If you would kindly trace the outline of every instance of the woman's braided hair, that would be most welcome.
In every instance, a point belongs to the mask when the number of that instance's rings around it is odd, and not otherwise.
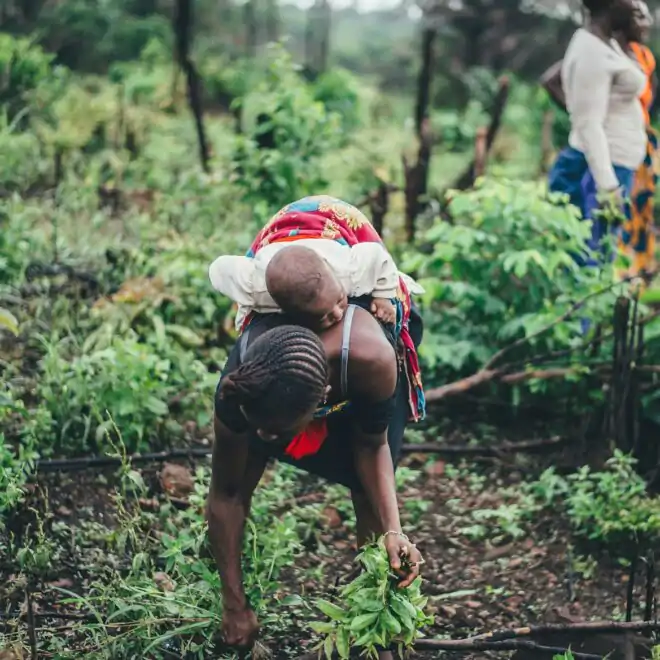
[[[247,348],[242,364],[223,378],[221,393],[222,398],[232,399],[242,406],[247,414],[261,421],[273,419],[295,418],[307,412],[319,403],[324,396],[328,380],[328,365],[324,346],[316,334],[303,326],[283,325],[265,332]]]

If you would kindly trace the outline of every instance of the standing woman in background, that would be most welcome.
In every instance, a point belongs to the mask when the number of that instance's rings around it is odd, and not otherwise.
[[[654,197],[658,178],[656,164],[659,140],[657,132],[651,127],[650,112],[657,91],[656,62],[652,52],[644,43],[648,38],[648,31],[652,24],[652,18],[646,3],[639,1],[636,8],[635,32],[627,39],[625,44],[630,54],[639,64],[646,77],[646,85],[640,99],[645,119],[647,135],[647,144],[646,155],[636,174],[631,199],[631,218],[623,227],[620,238],[620,250],[632,260],[627,276],[648,275],[655,269],[655,238],[653,225],[654,217]]]
[[[605,197],[612,196],[621,206],[632,194],[635,172],[645,158],[647,143],[645,117],[639,100],[648,79],[638,65],[622,49],[613,37],[618,33],[629,33],[635,21],[635,0],[583,0],[583,5],[589,13],[588,27],[576,30],[561,65],[561,88],[571,123],[569,146],[560,153],[550,173],[549,184],[550,191],[567,193],[573,203],[581,209],[584,217],[592,219],[592,234],[588,247],[601,252],[603,239],[609,231],[606,221],[592,217]],[[597,265],[596,261],[588,260],[587,265]]]

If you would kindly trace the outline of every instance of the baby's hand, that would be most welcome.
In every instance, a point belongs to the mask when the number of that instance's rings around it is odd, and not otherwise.
[[[383,324],[394,324],[396,321],[396,310],[394,305],[389,299],[383,298],[374,298],[371,305],[371,311]]]

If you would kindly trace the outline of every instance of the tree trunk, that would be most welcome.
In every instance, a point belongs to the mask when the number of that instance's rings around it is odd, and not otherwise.
[[[319,13],[319,46],[317,67],[317,74],[322,74],[327,70],[330,50],[331,18],[332,11],[328,0],[320,0]]]
[[[245,53],[247,57],[256,57],[258,30],[255,4],[255,0],[247,0],[244,6],[245,39]]]
[[[490,112],[491,118],[487,131],[485,139],[486,156],[488,154],[494,142],[500,127],[504,111],[507,101],[510,87],[508,78],[502,77],[500,80],[500,85],[492,107]],[[476,162],[473,160],[472,162],[455,183],[452,188],[459,190],[466,190],[473,186],[476,176]]]
[[[194,116],[198,141],[201,165],[205,172],[209,173],[209,150],[204,125],[199,81],[199,77],[190,56],[190,50],[192,19],[192,0],[177,0],[174,18],[174,28],[176,44],[177,59],[186,76],[189,105]]]
[[[421,65],[418,80],[415,114],[417,136],[421,136],[422,126],[425,119],[428,115],[428,111],[433,73],[432,68],[434,45],[437,32],[434,28],[425,28],[422,35],[421,58]]]
[[[267,38],[269,42],[277,42],[280,38],[280,21],[279,8],[277,0],[268,0],[267,23]]]

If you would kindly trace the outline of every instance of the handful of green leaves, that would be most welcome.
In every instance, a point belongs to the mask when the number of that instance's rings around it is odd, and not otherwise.
[[[626,215],[622,208],[622,204],[628,203],[617,193],[605,192],[597,194],[597,200],[599,205],[598,209],[594,211],[594,218],[601,219],[609,224],[617,226],[626,221]]]
[[[351,649],[359,648],[365,657],[378,659],[377,647],[386,648],[396,645],[402,657],[404,649],[410,649],[416,639],[423,636],[419,629],[433,622],[433,617],[427,616],[423,611],[428,599],[422,596],[420,591],[421,577],[416,579],[408,588],[398,589],[398,579],[391,569],[382,538],[377,542],[365,547],[357,558],[364,570],[359,576],[340,590],[338,605],[322,599],[317,602],[317,606],[331,621],[311,623],[313,631],[326,636],[315,648],[329,660],[335,650],[341,659],[348,659]]]

